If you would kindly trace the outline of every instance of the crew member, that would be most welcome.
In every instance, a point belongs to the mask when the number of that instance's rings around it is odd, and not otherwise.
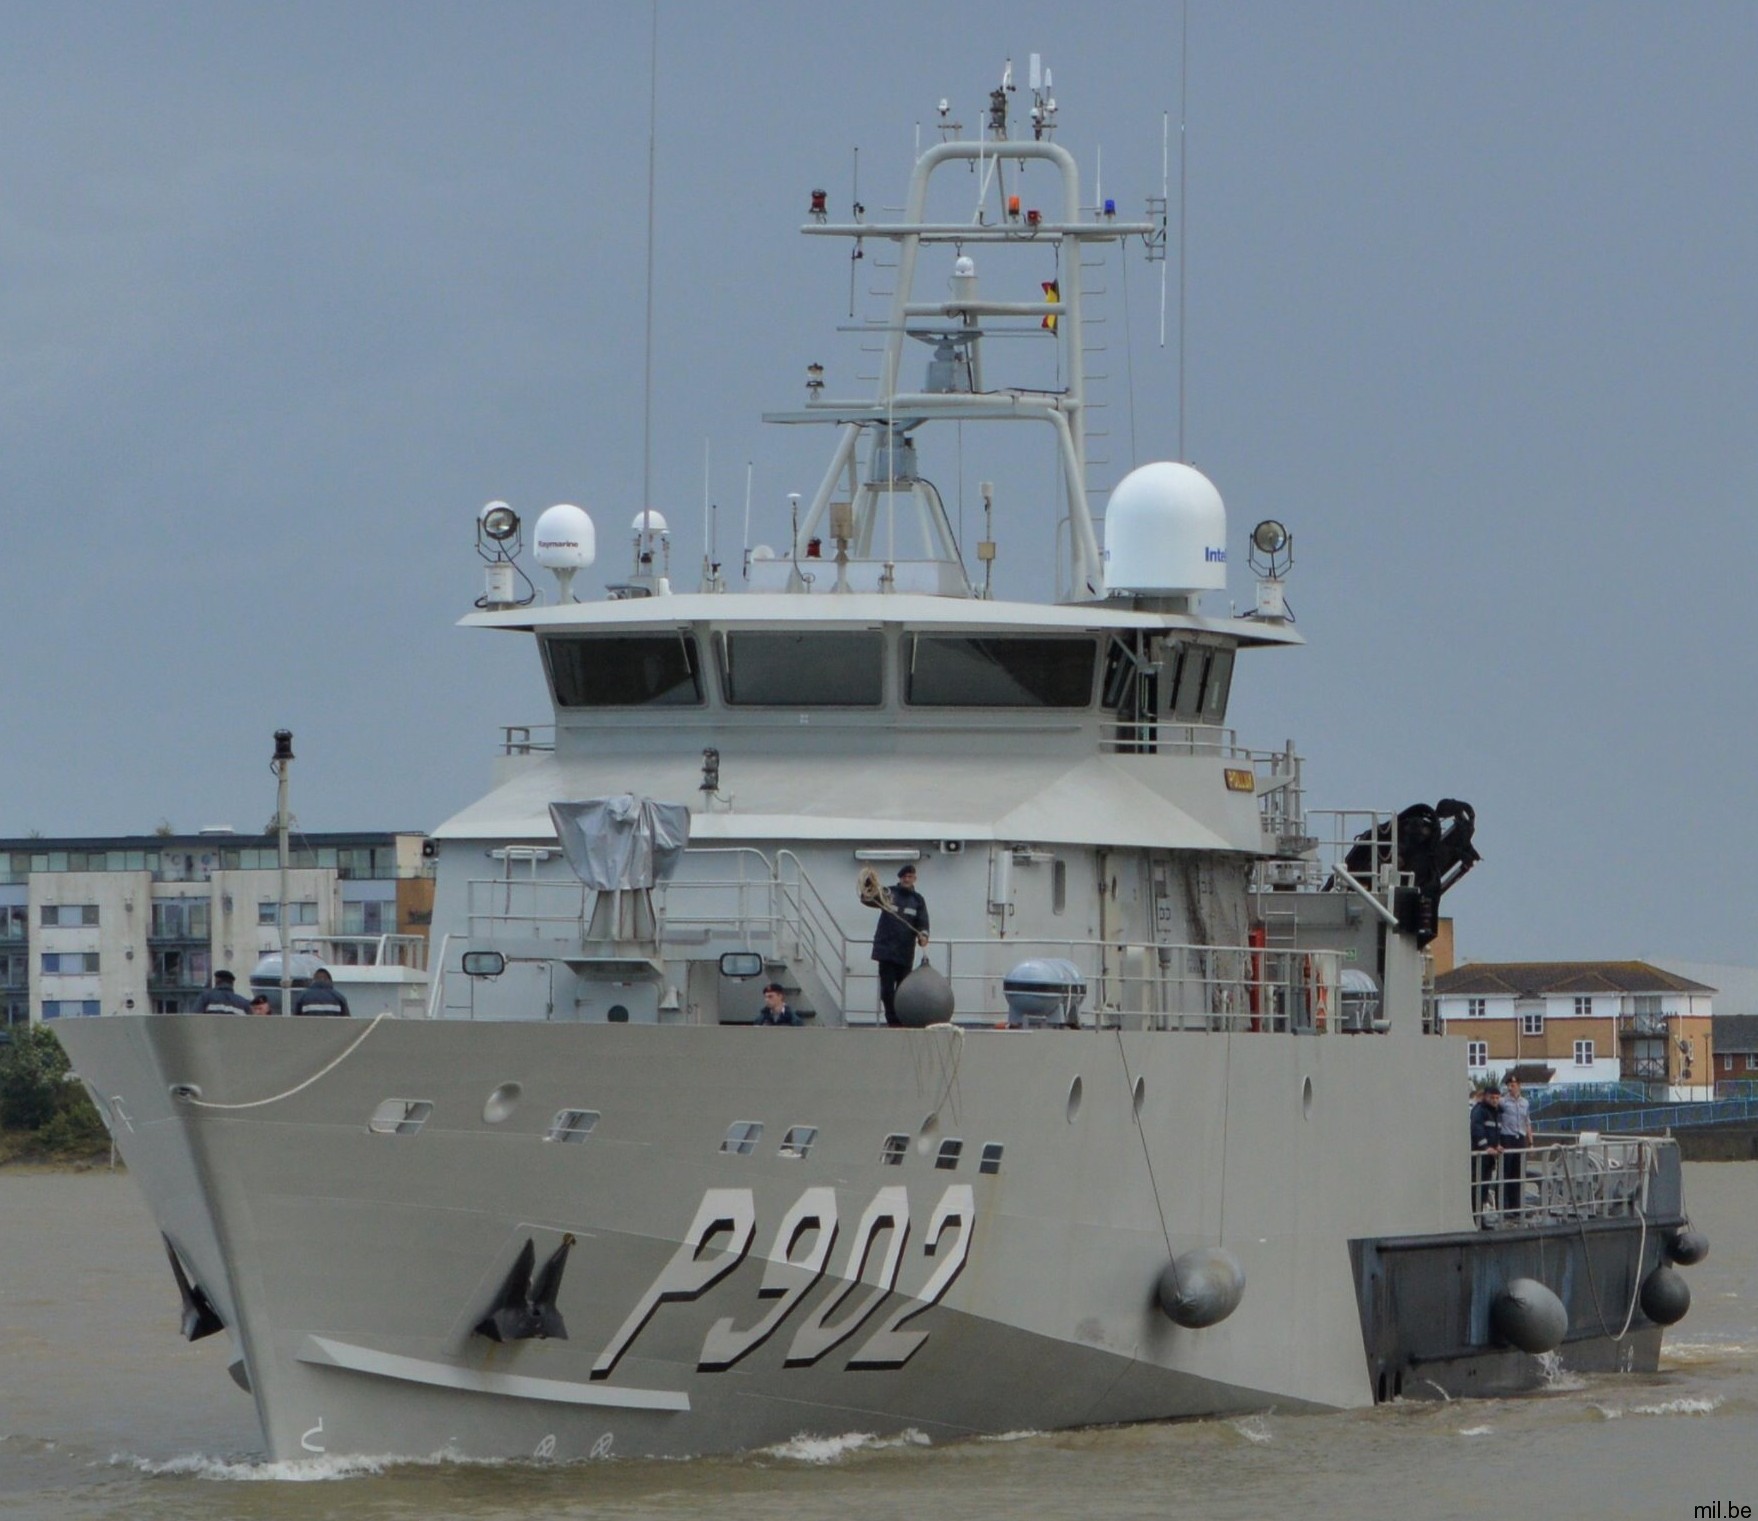
[[[1500,1143],[1502,1148],[1502,1207],[1505,1215],[1516,1215],[1522,1204],[1524,1169],[1524,1153],[1532,1146],[1532,1137],[1529,1101],[1524,1098],[1519,1077],[1511,1075],[1506,1078],[1499,1110]]]
[[[348,1017],[351,1013],[346,999],[333,985],[328,968],[319,967],[313,974],[310,984],[299,992],[295,1000],[293,1011],[294,1015]]]
[[[895,1008],[896,987],[914,969],[916,949],[928,944],[929,916],[925,898],[916,890],[917,870],[914,864],[905,864],[899,871],[896,884],[890,891],[890,906],[881,908],[873,943],[872,958],[878,965],[881,1004],[887,1024],[894,1027],[900,1024]]]
[[[1500,1157],[1502,1153],[1499,1110],[1501,1097],[1499,1086],[1492,1080],[1484,1085],[1471,1111],[1470,1128],[1474,1178],[1473,1207],[1481,1227],[1490,1228],[1489,1214],[1496,1200]]]
[[[763,1007],[755,1021],[756,1025],[797,1026],[802,1022],[785,1001],[786,991],[779,983],[771,982],[763,990]]]
[[[235,991],[235,977],[231,971],[222,969],[215,972],[213,983],[197,997],[194,1013],[246,1014],[250,1012],[249,1003]]]

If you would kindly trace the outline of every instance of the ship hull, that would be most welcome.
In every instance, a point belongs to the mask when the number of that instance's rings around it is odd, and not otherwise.
[[[233,1338],[273,1458],[323,1453],[582,1458],[612,1454],[684,1455],[772,1445],[803,1433],[917,1430],[933,1438],[1243,1411],[1370,1405],[1390,1351],[1371,1344],[1360,1286],[1364,1243],[1443,1237],[1471,1243],[1464,1117],[1417,1097],[1454,1090],[1451,1049],[1423,1038],[1183,1033],[789,1030],[454,1022],[258,1021],[191,1016],[92,1021],[66,1029],[76,1067],[99,1100],[167,1238]],[[1155,1297],[1166,1263],[1192,1248],[1219,1245],[1244,1269],[1239,1309],[1202,1330],[1173,1325]],[[539,1271],[567,1244],[551,1334],[496,1342],[479,1330],[528,1255]],[[1537,1361],[1489,1344],[1468,1320],[1431,1363],[1499,1387],[1538,1382]],[[1637,1315],[1634,1336],[1580,1336],[1564,1353],[1577,1365],[1652,1366],[1659,1335]],[[411,1133],[375,1133],[390,1100],[432,1107]],[[583,1142],[549,1138],[563,1111],[598,1115]],[[1630,1232],[1633,1274],[1659,1251],[1657,1235]],[[764,1126],[744,1155],[729,1130]],[[813,1129],[809,1144],[781,1147],[793,1126]]]

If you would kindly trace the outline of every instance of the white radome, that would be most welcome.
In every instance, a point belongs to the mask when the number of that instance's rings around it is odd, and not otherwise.
[[[636,513],[631,523],[631,530],[637,533],[662,534],[669,532],[667,520],[660,511],[651,509]]]
[[[1138,467],[1125,476],[1111,492],[1104,522],[1104,554],[1107,589],[1113,592],[1174,595],[1226,588],[1226,511],[1218,490],[1204,474],[1183,463],[1160,461]]]
[[[539,517],[535,531],[535,557],[540,565],[549,570],[576,570],[593,564],[596,555],[595,528],[590,516],[582,509],[570,504],[558,504],[549,508]]]

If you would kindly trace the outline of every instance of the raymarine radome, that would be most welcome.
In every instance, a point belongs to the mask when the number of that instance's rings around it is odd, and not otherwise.
[[[556,574],[560,600],[567,601],[571,595],[571,581],[576,571],[593,564],[596,552],[594,524],[585,510],[570,504],[558,504],[546,510],[538,519],[534,533],[535,555],[538,563]]]

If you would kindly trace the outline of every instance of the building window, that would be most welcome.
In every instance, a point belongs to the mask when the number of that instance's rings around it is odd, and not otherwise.
[[[151,906],[149,938],[179,940],[191,939],[205,941],[210,935],[210,899],[169,899],[156,901]]]
[[[1591,996],[1574,996],[1573,1001],[1573,1011],[1576,1017],[1591,1017],[1593,1011],[1592,1007],[1593,1003]]]
[[[43,953],[42,958],[42,972],[46,975],[70,975],[93,974],[100,972],[99,952],[62,952],[58,953]]]
[[[318,922],[318,904],[314,901],[301,901],[288,903],[290,926],[316,926]],[[274,927],[278,925],[278,902],[258,903],[258,927]]]
[[[206,950],[176,950],[154,949],[150,952],[149,983],[156,987],[171,986],[204,987],[210,979],[211,953]]]
[[[97,905],[43,905],[41,909],[40,922],[43,927],[71,927],[94,926],[99,925],[99,910]]]
[[[1574,1044],[1574,1064],[1579,1067],[1583,1066],[1588,1067],[1593,1066],[1595,1059],[1595,1048],[1593,1040],[1576,1040]]]
[[[85,1017],[98,1015],[100,1011],[99,1000],[90,1000],[44,1000],[42,1004],[42,1017],[45,1021],[68,1017]]]
[[[1487,1041],[1473,1040],[1467,1042],[1468,1067],[1481,1067],[1487,1065],[1488,1059]]]
[[[0,906],[0,940],[22,940],[28,937],[28,908],[23,905]]]
[[[342,905],[342,920],[340,933],[347,935],[370,935],[391,934],[396,932],[396,905],[394,900],[367,900],[363,901],[345,901]],[[315,904],[313,904],[314,916],[310,922],[315,923]]]
[[[1723,1065],[1722,1071],[1731,1073],[1734,1069],[1734,1059],[1732,1055],[1728,1054],[1724,1054],[1722,1058]]]
[[[1544,1015],[1540,1013],[1530,1013],[1522,1015],[1521,1031],[1524,1036],[1539,1036],[1543,1034],[1544,1028]]]
[[[1466,1013],[1468,1017],[1483,1017],[1486,1013],[1486,999],[1479,997],[1473,997],[1466,1000]]]
[[[0,988],[21,989],[28,985],[28,957],[22,954],[0,955]]]

